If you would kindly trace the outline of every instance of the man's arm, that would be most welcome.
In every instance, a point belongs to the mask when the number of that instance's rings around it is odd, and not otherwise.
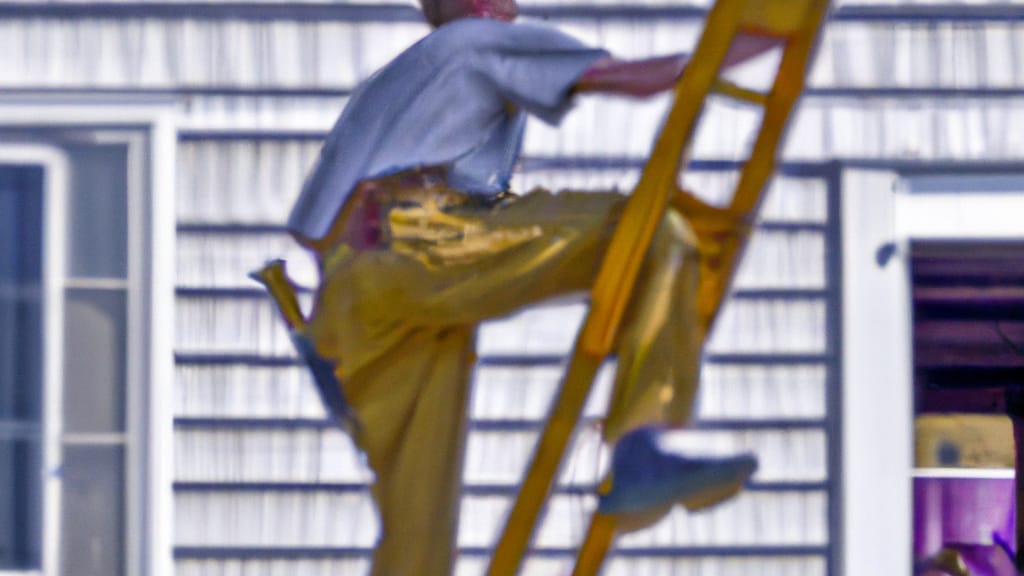
[[[623,61],[608,57],[599,61],[586,71],[574,88],[576,93],[594,92],[620,94],[637,97],[647,97],[673,87],[690,59],[688,53],[633,61]],[[734,41],[727,55],[723,67],[728,68],[742,63],[780,45],[782,41],[778,39],[760,36],[741,36]]]

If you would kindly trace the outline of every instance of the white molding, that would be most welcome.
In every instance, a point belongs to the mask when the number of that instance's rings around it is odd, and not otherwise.
[[[139,289],[147,308],[141,312],[149,318],[147,334],[140,352],[149,356],[142,364],[149,389],[144,406],[149,412],[138,422],[145,425],[145,473],[133,477],[146,486],[139,486],[144,509],[130,512],[146,523],[130,520],[128,525],[137,527],[140,535],[126,534],[127,542],[143,543],[144,549],[128,553],[127,573],[131,576],[171,576],[173,569],[172,533],[173,526],[172,461],[173,407],[173,337],[175,213],[174,209],[176,129],[175,125],[177,97],[148,98],[99,96],[95,97],[20,94],[16,96],[0,96],[0,129],[65,128],[109,134],[111,130],[130,131],[144,137],[149,153],[148,163],[142,167],[145,201],[141,214],[146,217],[141,230],[149,235],[142,244],[151,273],[150,278],[130,279],[128,284]],[[55,575],[61,572],[47,563],[42,574]]]
[[[173,439],[174,371],[176,256],[176,195],[175,180],[177,133],[173,113],[165,109],[155,117],[149,132],[151,164],[149,188],[151,269],[150,287],[149,398],[150,428],[148,449],[150,458],[149,501],[151,521],[148,527],[150,552],[146,572],[148,576],[173,576],[173,528],[174,524],[173,473],[174,460]]]
[[[63,402],[63,318],[64,302],[63,291],[66,274],[66,220],[68,164],[66,156],[58,149],[47,145],[18,143],[14,144],[0,144],[0,163],[38,165],[45,169],[44,186],[44,268],[44,394],[43,471],[42,574],[59,574],[61,487],[60,467],[62,462]],[[31,572],[0,572],[4,575],[15,574],[38,574]]]
[[[910,192],[911,185],[901,186],[901,193],[896,195],[895,204],[900,235],[905,238],[918,240],[929,239],[1004,239],[1024,237],[1024,194],[983,192],[959,193],[937,192]],[[1020,187],[1024,193],[1024,182]]]
[[[125,450],[130,462],[136,463],[145,458],[146,466],[131,465],[127,470],[127,508],[133,512],[126,517],[126,564],[128,574],[146,573],[143,565],[149,538],[142,511],[149,507],[146,498],[150,466],[148,451],[149,407],[147,401],[150,384],[147,373],[149,352],[147,346],[149,329],[147,293],[148,283],[146,271],[147,261],[150,257],[147,216],[150,194],[146,179],[148,172],[148,147],[145,133],[135,132],[100,133],[97,141],[127,145],[126,170],[127,261],[127,284],[132,295],[128,300],[127,330],[128,338],[126,344],[127,364],[125,398],[127,408]]]
[[[130,433],[76,433],[62,435],[62,446],[125,446],[130,443]]]
[[[894,197],[895,173],[855,171],[844,171],[842,189],[843,327],[842,341],[843,471],[843,575],[875,574],[883,565],[886,575],[909,575],[912,563],[912,497],[911,474],[913,454],[911,328],[908,266],[902,240],[896,236]],[[879,248],[891,244],[897,249],[884,265],[879,265]]]
[[[102,290],[113,291],[129,289],[130,285],[126,279],[114,278],[67,278],[65,284],[66,288],[74,290]]]
[[[178,105],[178,99],[170,97],[141,99],[134,97],[98,97],[65,96],[41,93],[41,94],[21,94],[14,96],[0,94],[0,127],[81,127],[90,129],[115,127],[126,128],[137,128],[152,127]]]
[[[916,468],[913,472],[913,478],[936,479],[1015,479],[1015,469],[1011,468],[989,468],[985,469],[979,468]]]

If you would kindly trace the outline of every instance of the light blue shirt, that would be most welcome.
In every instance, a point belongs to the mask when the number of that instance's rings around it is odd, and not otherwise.
[[[289,228],[309,238],[319,238],[325,235],[350,192],[363,180],[421,166],[448,166],[450,185],[466,192],[488,194],[506,189],[521,147],[527,112],[556,125],[571,106],[570,89],[594,62],[606,55],[606,51],[589,48],[573,38],[551,28],[527,24],[512,24],[489,19],[467,18],[444,25],[415,44],[357,88],[327,138],[318,161],[305,184],[289,218]]]

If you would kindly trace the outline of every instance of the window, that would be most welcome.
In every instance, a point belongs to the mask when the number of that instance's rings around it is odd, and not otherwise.
[[[0,164],[0,488],[0,561],[0,570],[25,570],[41,566],[42,505],[44,362],[43,217],[43,168],[39,166]]]
[[[1014,544],[1015,445],[1013,424],[1008,415],[1014,415],[1014,390],[1024,375],[1018,343],[1024,335],[1020,312],[1024,307],[1024,243],[1018,240],[939,240],[913,241],[910,245],[913,312],[915,459],[914,481],[914,562],[925,561],[947,547],[960,551],[967,545],[987,548],[989,554],[998,555],[997,542]]]
[[[0,375],[0,576],[107,576],[164,575],[170,570],[169,523],[170,489],[162,442],[169,436],[171,422],[155,408],[166,404],[159,392],[169,388],[159,376],[172,361],[169,338],[150,332],[151,318],[160,318],[174,290],[169,283],[167,240],[174,238],[170,209],[152,204],[154,194],[174,185],[167,172],[174,137],[157,113],[129,105],[119,107],[49,104],[43,101],[25,105],[0,101]],[[171,227],[157,224],[162,213]]]
[[[843,418],[845,574],[873,573],[882,564],[909,574],[913,542],[912,477],[914,472],[913,397],[912,246],[923,241],[966,241],[992,243],[1020,238],[1024,232],[1019,216],[1024,208],[1024,195],[1019,184],[1021,165],[1006,164],[1009,174],[998,174],[996,165],[987,165],[981,170],[951,164],[931,165],[925,163],[904,174],[855,168],[844,170],[843,182]]]
[[[67,245],[67,266],[64,292],[62,382],[62,490],[60,518],[60,556],[64,574],[115,576],[124,574],[128,445],[126,406],[128,399],[128,309],[133,295],[128,282],[127,147],[123,144],[74,144],[65,146],[71,170],[65,238]]]
[[[115,576],[124,573],[126,466],[126,357],[129,286],[127,279],[127,147],[123,144],[70,144],[30,148],[66,159],[69,176],[66,186],[46,186],[46,181],[59,179],[46,164],[9,164],[0,169],[0,353],[0,431],[1,485],[0,502],[0,569],[25,571],[46,569],[47,546],[67,574]],[[46,490],[47,478],[57,483],[53,490]]]

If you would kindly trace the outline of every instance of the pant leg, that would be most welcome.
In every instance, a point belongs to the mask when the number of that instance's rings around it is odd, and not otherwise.
[[[354,408],[365,425],[359,442],[376,476],[372,491],[381,522],[381,534],[374,554],[373,571],[374,576],[445,576],[453,572],[468,402],[474,340],[471,326],[419,332],[394,349],[378,364],[353,376],[344,385]]]
[[[677,426],[689,422],[698,388],[700,357],[705,335],[698,319],[698,286],[700,266],[697,238],[690,225],[678,210],[669,207],[659,224],[637,281],[616,342],[617,370],[604,428],[604,439],[612,441],[636,426],[655,424]],[[521,277],[528,283],[539,282],[557,290],[590,290],[626,198],[613,193],[561,194],[554,198],[541,194],[530,195],[535,206],[524,205],[522,209],[494,217],[503,225],[519,225],[533,221],[540,222],[552,234],[579,243],[579,252],[567,252],[559,257],[573,261],[567,270],[553,265],[545,276],[536,277],[526,272]],[[572,228],[572,237],[564,231],[557,227]]]
[[[613,441],[626,432],[639,426],[654,424],[677,426],[687,423],[692,413],[699,377],[700,355],[705,335],[698,322],[697,294],[699,274],[699,257],[692,232],[679,214],[670,210],[659,226],[637,284],[617,342],[617,372],[603,432],[606,441]]]

